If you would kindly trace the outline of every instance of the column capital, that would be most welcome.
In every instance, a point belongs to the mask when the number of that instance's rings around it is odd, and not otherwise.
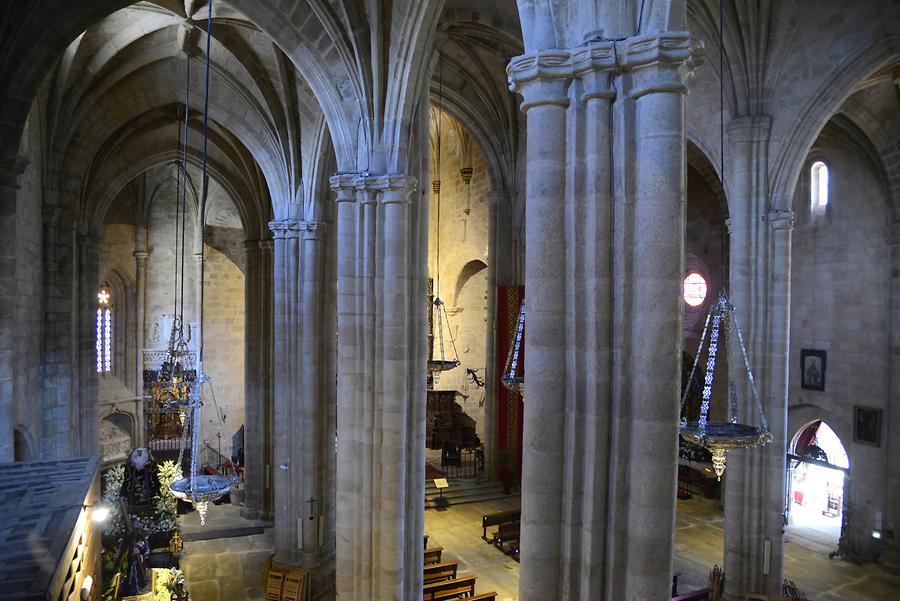
[[[331,189],[337,193],[337,202],[354,202],[356,199],[356,182],[360,174],[356,173],[340,173],[334,175],[329,179],[330,183]]]
[[[417,187],[416,179],[410,176],[395,174],[385,174],[376,176],[366,175],[359,178],[357,184],[357,190],[363,193],[364,197],[368,198],[376,196],[383,204],[398,203],[410,203],[410,195]]]
[[[321,240],[324,236],[327,230],[327,223],[323,222],[303,222],[301,225],[303,240]]]
[[[0,187],[8,188],[16,190],[19,189],[18,178],[25,170],[30,162],[27,157],[20,155],[13,155],[9,156],[4,156],[0,157]]]
[[[300,236],[301,224],[300,220],[288,218],[289,219],[275,220],[269,222],[268,226],[275,239],[296,238]]]
[[[146,261],[149,255],[149,253],[145,251],[135,251],[134,250],[133,255],[137,261],[141,262]]]
[[[571,51],[564,49],[546,49],[512,58],[507,67],[507,74],[510,90],[523,96],[523,102],[520,107],[523,113],[536,106],[554,105],[566,108],[569,104],[567,90],[573,76]]]
[[[768,224],[773,231],[789,231],[793,229],[795,218],[794,212],[789,210],[773,209],[768,212],[767,217]]]
[[[572,53],[573,73],[582,80],[583,90],[581,101],[585,102],[592,99],[611,99],[615,97],[615,91],[611,84],[611,80],[616,70],[616,57],[615,42],[610,40],[596,40],[575,49]]]
[[[733,143],[754,142],[760,142],[767,141],[770,133],[772,120],[770,116],[766,115],[759,115],[755,116],[741,117],[730,120],[727,125],[727,129],[729,137]]]
[[[274,247],[274,239],[265,239],[259,241],[259,245],[260,251],[264,254],[272,254]]]
[[[257,254],[260,250],[260,240],[244,240],[243,243],[244,253],[247,255],[252,255]]]
[[[629,95],[634,99],[649,93],[676,93],[683,94],[687,92],[685,81],[689,73],[699,64],[702,53],[702,45],[692,39],[689,32],[661,32],[657,34],[635,36],[616,43],[620,69],[634,73],[635,83]]]

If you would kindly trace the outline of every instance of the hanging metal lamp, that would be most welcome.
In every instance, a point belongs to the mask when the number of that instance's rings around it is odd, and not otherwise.
[[[721,259],[723,291],[711,307],[705,323],[696,355],[681,400],[682,415],[708,332],[710,336],[707,351],[707,360],[698,422],[689,422],[683,417],[680,427],[681,436],[686,440],[709,450],[716,475],[720,480],[726,468],[726,454],[733,449],[756,447],[771,443],[773,439],[759,394],[733,304],[729,302],[724,291],[726,275],[725,245],[728,233],[725,223],[725,201],[723,196],[721,211],[723,230],[722,255]],[[725,352],[731,352],[731,358],[728,362],[727,385],[729,401],[729,421],[709,421],[709,412],[718,354],[724,341]],[[747,384],[759,416],[759,427],[740,422],[738,413],[737,383],[733,375],[733,361],[737,358],[732,345],[732,331],[735,336],[746,371]],[[724,97],[724,0],[720,0],[719,11],[720,107],[720,157],[722,161],[722,183],[725,190]]]
[[[432,181],[432,190],[435,196],[437,204],[437,230],[435,280],[435,296],[431,302],[432,317],[431,321],[432,329],[431,339],[437,338],[439,356],[434,358],[434,348],[432,342],[431,356],[427,364],[432,381],[436,381],[439,373],[445,371],[452,370],[460,365],[459,359],[445,304],[440,295],[440,254],[441,220],[441,130],[442,114],[436,110],[432,110],[436,120],[436,154],[437,178]],[[448,333],[448,338],[451,344],[453,354],[452,358],[446,356],[444,331],[445,323]],[[442,100],[442,75],[439,71],[439,105]]]
[[[768,429],[768,423],[759,394],[734,308],[723,293],[713,305],[707,318],[687,383],[693,380],[706,339],[709,332],[706,368],[699,419],[695,422],[682,421],[680,427],[681,436],[688,441],[708,449],[712,456],[712,465],[719,480],[726,469],[726,455],[730,450],[766,445],[774,440]],[[722,349],[723,341],[726,352],[732,348],[732,330],[735,336],[746,369],[749,388],[759,415],[760,427],[739,423],[736,382],[733,377],[731,361],[728,362],[728,373],[729,421],[709,421],[709,412],[718,354]],[[689,393],[689,383],[682,395],[682,410]]]
[[[525,392],[524,369],[521,359],[523,356],[522,346],[523,342],[525,322],[525,299],[521,303],[516,325],[515,335],[510,345],[504,370],[501,382],[506,388],[523,396]]]
[[[209,502],[217,500],[229,492],[235,482],[234,478],[221,475],[198,475],[197,470],[198,466],[201,407],[201,384],[208,379],[202,370],[204,325],[203,321],[203,309],[205,266],[205,224],[201,223],[200,232],[201,263],[200,286],[200,341],[194,381],[190,383],[191,447],[191,463],[189,476],[177,480],[170,485],[170,490],[176,498],[190,502],[198,509],[201,525],[204,525]],[[202,183],[203,189],[199,214],[201,221],[204,218],[209,184],[207,173],[208,151],[208,138],[209,89],[212,13],[213,0],[210,0],[208,8],[205,74],[204,127],[204,140],[202,162]],[[187,151],[185,143],[185,160]]]

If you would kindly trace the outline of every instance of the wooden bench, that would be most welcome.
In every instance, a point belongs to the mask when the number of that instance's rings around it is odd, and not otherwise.
[[[496,597],[497,593],[493,591],[488,593],[484,593],[471,597],[466,598],[466,601],[496,601]]]
[[[426,584],[454,579],[457,577],[458,561],[447,562],[432,564],[424,567],[423,583]]]
[[[710,588],[705,588],[685,593],[684,594],[672,597],[672,601],[708,601],[710,592]]]
[[[424,552],[424,564],[427,565],[438,563],[440,563],[443,549],[442,547],[433,547],[435,548],[426,549]]]
[[[504,544],[509,545],[516,542],[516,548],[518,545],[520,530],[520,522],[513,522],[500,524],[498,531],[493,534],[492,539],[493,544],[503,551]]]
[[[462,596],[471,597],[475,595],[475,584],[477,576],[472,575],[430,584],[425,584],[423,588],[423,601],[444,601],[458,598]]]
[[[507,510],[483,515],[482,519],[483,535],[483,539],[488,542],[494,542],[487,537],[487,527],[498,526],[505,523],[512,522],[516,522],[520,521],[521,510]]]

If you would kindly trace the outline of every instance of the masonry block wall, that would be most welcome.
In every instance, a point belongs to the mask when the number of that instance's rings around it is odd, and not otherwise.
[[[201,442],[218,451],[221,433],[221,453],[229,458],[232,453],[232,436],[244,422],[244,278],[240,248],[244,237],[233,203],[221,187],[211,184],[207,220],[217,225],[207,227],[204,306],[205,310],[204,368],[213,387],[204,386],[204,402],[201,425]],[[176,224],[175,183],[167,170],[155,170],[152,178],[161,178],[158,186],[151,186],[151,201],[146,213],[148,233],[147,285],[144,333],[145,348],[165,348],[170,332],[156,332],[159,316],[175,311],[175,272]],[[101,276],[115,272],[131,282],[135,277],[135,213],[136,199],[123,192],[107,214],[101,250]],[[192,338],[189,344],[194,349],[199,343],[199,264],[195,253],[198,242],[193,209],[189,203],[185,232],[184,285],[184,321],[190,325]],[[103,406],[127,393],[126,383],[114,375],[101,381],[99,403]],[[130,331],[129,346],[135,346],[134,335]],[[198,174],[192,173],[194,181],[199,181]],[[179,254],[178,273],[182,270]]]
[[[889,399],[889,354],[890,210],[872,163],[830,126],[815,144],[803,172],[793,201],[797,218],[792,247],[790,382],[789,387],[789,440],[812,419],[822,419],[838,434],[850,460],[850,498],[853,507],[851,539],[867,560],[877,560],[881,544],[870,536],[885,508],[885,482],[887,466],[887,419]],[[882,408],[881,445],[875,446],[854,441],[854,406]],[[827,357],[824,391],[801,389],[800,353],[802,349],[825,350]],[[825,161],[830,171],[828,207],[824,212],[814,213],[810,207],[809,167],[815,160]]]
[[[478,436],[484,441],[484,408],[480,405],[485,391],[466,381],[466,368],[476,369],[479,377],[484,378],[486,365],[487,279],[489,211],[487,196],[489,184],[483,156],[464,129],[452,118],[438,111],[441,116],[441,161],[439,177],[436,154],[436,120],[432,118],[432,180],[441,178],[441,214],[439,222],[437,198],[428,184],[430,200],[429,229],[429,277],[436,278],[438,269],[437,242],[440,235],[440,295],[446,304],[451,328],[444,330],[446,359],[452,359],[453,349],[447,334],[452,333],[461,364],[457,369],[441,373],[434,388],[444,390],[456,390],[464,394],[456,399],[467,414],[476,421]],[[467,166],[472,168],[472,176],[468,185],[460,171]],[[435,331],[435,357],[439,356],[439,342]]]
[[[43,151],[41,147],[41,119],[34,110],[26,125],[20,155],[28,159],[28,165],[19,179],[20,187],[17,196],[14,281],[3,284],[14,287],[13,328],[13,415],[0,415],[0,420],[11,420],[21,436],[15,460],[36,459],[40,450],[36,444],[43,436],[45,418],[50,428],[70,429],[67,419],[58,424],[54,413],[44,415],[41,402],[43,381],[41,356],[43,335],[42,325],[44,305],[43,292],[42,208],[43,194],[42,189]],[[0,394],[8,394],[4,389]]]

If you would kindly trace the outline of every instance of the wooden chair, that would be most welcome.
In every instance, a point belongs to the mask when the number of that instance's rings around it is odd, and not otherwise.
[[[282,590],[285,574],[279,571],[275,571],[270,568],[266,574],[264,593],[264,597],[266,601],[281,601]]]
[[[443,549],[442,547],[433,547],[435,548],[426,549],[424,552],[424,564],[427,565],[438,563],[440,563]]]
[[[423,582],[426,584],[454,579],[457,577],[458,561],[453,561],[424,566]]]
[[[307,572],[299,570],[292,570],[285,575],[282,590],[282,601],[306,601],[308,598],[307,583]]]
[[[470,597],[475,595],[475,584],[477,576],[472,575],[445,581],[424,585],[423,590],[423,601],[444,601],[461,597]]]

